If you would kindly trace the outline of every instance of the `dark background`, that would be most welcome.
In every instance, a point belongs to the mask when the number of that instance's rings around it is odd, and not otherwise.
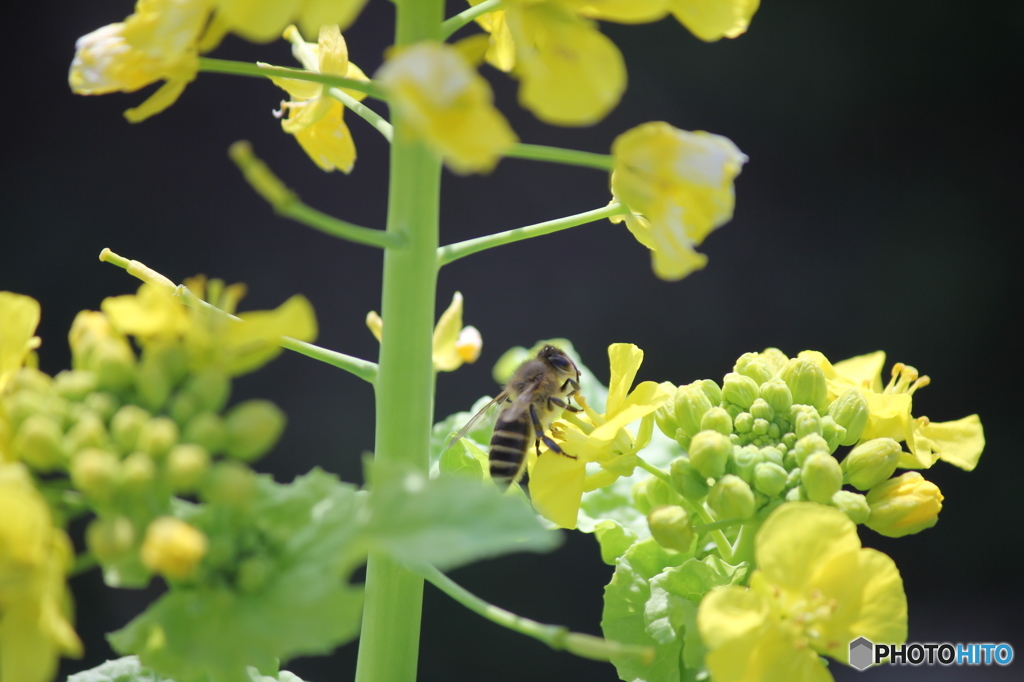
[[[559,335],[573,340],[588,365],[606,379],[606,345],[629,340],[647,352],[639,380],[720,379],[740,353],[777,345],[791,355],[805,348],[821,350],[834,360],[880,349],[932,376],[933,385],[915,396],[915,414],[948,421],[977,411],[985,424],[989,447],[971,475],[941,462],[927,473],[947,497],[938,526],[895,542],[863,529],[863,542],[891,554],[902,571],[910,604],[910,641],[1021,642],[1021,455],[1011,441],[1019,429],[1019,315],[1022,138],[1020,130],[1024,5],[1011,1],[871,0],[825,3],[767,0],[744,37],[704,45],[672,19],[644,26],[602,25],[625,54],[631,85],[621,105],[597,127],[567,130],[545,127],[515,105],[515,84],[488,67],[498,101],[523,141],[607,152],[616,134],[650,119],[727,135],[751,158],[737,183],[736,219],[706,240],[709,268],[675,284],[652,276],[647,253],[623,228],[605,221],[468,257],[442,270],[438,295],[439,311],[458,289],[466,296],[466,321],[479,327],[486,341],[481,361],[438,380],[437,414],[440,418],[494,389],[489,368],[505,348]],[[312,300],[321,321],[320,345],[373,359],[377,346],[361,320],[379,306],[380,254],[275,217],[242,180],[225,155],[231,141],[246,140],[310,205],[361,225],[384,226],[387,146],[363,121],[349,115],[360,156],[352,176],[320,173],[270,114],[285,94],[266,81],[202,74],[169,111],[134,127],[120,116],[146,94],[76,97],[65,80],[77,37],[131,13],[131,1],[24,3],[4,7],[4,178],[0,186],[0,286],[42,301],[42,367],[53,374],[69,364],[65,335],[75,313],[137,286],[123,271],[95,259],[103,246],[140,260],[178,281],[197,272],[250,284],[245,309],[269,308],[300,291]],[[284,441],[259,466],[285,481],[317,464],[357,481],[360,454],[372,448],[372,396],[368,385],[351,376],[290,353],[236,384],[235,397],[273,397],[291,418]],[[489,177],[444,177],[443,244],[602,206],[608,201],[607,177],[590,170],[507,159]],[[427,586],[420,667],[422,680],[616,679],[611,667],[555,652],[476,617]],[[602,588],[611,575],[589,536],[573,534],[553,556],[510,556],[456,571],[454,577],[477,594],[531,618],[598,634]],[[99,633],[121,627],[153,594],[107,590],[94,572],[73,580],[87,659],[63,665],[64,673],[89,668],[112,655]],[[393,6],[374,0],[347,34],[353,61],[372,74],[389,40]],[[1009,668],[875,670],[871,679],[1011,679],[1020,662]],[[357,645],[350,644],[328,659],[297,660],[287,667],[309,680],[350,679]],[[284,42],[260,47],[229,38],[212,56],[293,65]],[[835,670],[839,679],[859,679],[852,670]]]

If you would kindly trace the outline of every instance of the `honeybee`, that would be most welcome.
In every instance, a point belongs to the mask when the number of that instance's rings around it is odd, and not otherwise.
[[[555,419],[565,410],[580,413],[581,409],[568,403],[572,396],[578,392],[580,372],[571,359],[561,349],[546,344],[534,358],[523,363],[513,374],[503,391],[490,403],[478,412],[452,440],[449,445],[460,439],[482,415],[496,405],[503,406],[496,420],[489,451],[490,475],[502,491],[523,478],[529,445],[532,441],[539,456],[541,440],[551,451],[573,459],[577,458],[563,451],[547,433]]]

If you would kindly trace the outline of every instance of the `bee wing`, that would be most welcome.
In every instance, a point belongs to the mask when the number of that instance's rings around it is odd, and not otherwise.
[[[495,412],[495,408],[508,398],[509,391],[505,390],[500,393],[486,405],[477,412],[449,441],[445,446],[444,450],[448,449],[456,442],[462,438],[479,423],[481,419],[486,417],[490,413]]]
[[[508,408],[501,413],[501,418],[506,422],[512,422],[518,420],[529,407],[532,401],[537,385],[533,384],[526,387],[517,397]]]

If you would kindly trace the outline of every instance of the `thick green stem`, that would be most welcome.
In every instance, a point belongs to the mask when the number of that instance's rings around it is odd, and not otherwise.
[[[442,266],[464,257],[480,251],[526,239],[551,233],[616,215],[628,213],[628,209],[617,202],[605,207],[566,217],[522,227],[441,247],[438,250],[438,265]]]
[[[593,168],[606,171],[613,170],[614,158],[608,155],[547,146],[519,143],[503,154],[507,157],[552,162]]]
[[[403,249],[385,249],[381,314],[389,328],[381,343],[376,383],[376,457],[383,462],[405,463],[426,472],[428,467],[429,437],[433,415],[434,373],[431,354],[436,289],[440,174],[440,161],[409,133],[406,122],[392,110],[394,133],[391,155],[387,232],[403,239]],[[382,553],[372,552],[367,565],[365,597],[356,682],[413,682],[416,678],[422,602],[423,578],[398,565]],[[397,47],[428,39],[439,39],[443,8],[442,0],[397,0],[396,43]]]
[[[199,57],[199,70],[203,72],[266,78],[270,76],[308,81],[334,87],[340,87],[366,93],[376,99],[386,99],[376,83],[369,81],[364,81],[326,74],[318,74],[306,70],[203,57]]]

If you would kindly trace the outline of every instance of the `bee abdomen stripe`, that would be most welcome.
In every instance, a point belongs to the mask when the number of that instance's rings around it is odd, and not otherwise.
[[[509,462],[517,464],[523,461],[524,457],[524,451],[520,448],[511,448],[500,446],[492,445],[489,454],[489,459],[492,463],[496,461]]]
[[[495,430],[492,435],[492,440],[497,439],[525,440],[525,430],[512,431],[508,430]]]
[[[496,437],[492,437],[490,445],[492,447],[501,447],[505,449],[513,449],[521,451],[525,449],[527,441],[526,438],[520,436],[516,438]]]
[[[496,469],[500,470],[505,469],[517,469],[521,466],[521,461],[516,461],[496,460],[492,459],[490,462],[490,469],[493,475]]]

